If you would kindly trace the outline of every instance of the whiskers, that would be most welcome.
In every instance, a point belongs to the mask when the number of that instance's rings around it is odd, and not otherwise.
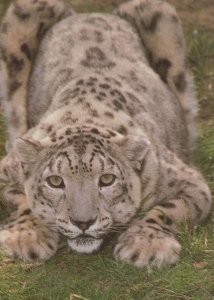
[[[117,233],[121,233],[128,228],[128,224],[113,224],[112,226],[108,227],[108,233],[104,233],[104,234]]]

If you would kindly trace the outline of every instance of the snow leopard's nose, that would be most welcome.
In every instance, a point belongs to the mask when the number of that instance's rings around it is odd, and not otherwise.
[[[97,218],[97,216],[95,219],[91,219],[87,221],[84,221],[74,220],[70,218],[71,223],[79,228],[84,232],[86,230],[92,225],[96,222]]]

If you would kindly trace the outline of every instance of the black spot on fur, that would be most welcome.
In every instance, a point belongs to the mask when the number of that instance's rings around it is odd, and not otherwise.
[[[185,200],[188,199],[192,200],[193,198],[194,197],[189,194],[184,192],[182,192],[181,195],[182,196],[184,197],[183,201],[185,202]],[[185,199],[185,198],[186,198],[187,199]]]
[[[168,167],[167,170],[168,174],[174,173],[175,171],[170,167]]]
[[[92,116],[95,117],[99,117],[99,115],[97,111],[98,110],[92,109],[91,112]]]
[[[200,218],[202,214],[202,211],[200,207],[195,203],[193,203],[195,209],[197,213],[197,217]]]
[[[23,69],[24,65],[24,60],[17,57],[12,54],[11,54],[9,58],[9,62],[8,65],[11,73],[13,74],[15,72],[19,72]]]
[[[22,224],[26,222],[26,219],[25,219],[18,221],[18,224]]]
[[[102,97],[106,98],[104,97],[106,97],[106,93],[102,92],[99,92],[99,96]]]
[[[167,225],[171,225],[173,223],[171,219],[172,218],[170,218],[163,214],[164,215],[159,215],[160,220],[161,220]]]
[[[146,52],[148,60],[149,60],[149,61],[153,66],[153,55],[151,51],[147,50]]]
[[[155,257],[153,254],[149,259],[149,264],[150,264],[154,261]]]
[[[165,208],[175,208],[176,206],[174,203],[167,202],[159,204],[159,206],[161,206]]]
[[[94,128],[90,130],[92,131],[91,132],[95,134],[99,134],[101,133],[97,130],[99,129]]]
[[[67,130],[66,128],[65,134],[67,135],[71,135],[72,133],[72,131],[69,127]]]
[[[55,15],[54,7],[49,7],[49,18],[53,18],[52,19],[56,16]]]
[[[155,69],[160,76],[163,81],[166,82],[167,74],[168,74],[168,70],[171,66],[171,62],[168,59],[164,58],[163,59],[159,59],[158,62],[155,63],[154,66]]]
[[[16,90],[20,88],[22,84],[20,82],[16,81],[12,81],[9,86],[9,93],[10,95],[14,93]],[[10,96],[8,100],[12,99],[10,98]]]
[[[21,213],[20,218],[22,216],[31,214],[31,209],[27,209],[25,210]]]
[[[101,87],[99,88],[108,89],[110,88],[110,85],[106,84],[100,84],[99,86]]]
[[[98,101],[102,101],[104,99],[102,97],[98,96],[96,96],[96,98]]]
[[[104,115],[112,119],[114,118],[114,115],[110,112],[105,112]]]
[[[77,83],[77,85],[83,85],[84,84],[84,80],[82,79],[80,79]]]
[[[118,132],[124,135],[127,135],[128,134],[127,130],[124,126],[120,126],[118,130]]]
[[[23,43],[20,48],[21,50],[26,56],[29,60],[30,62],[32,58],[31,52],[27,44],[25,43]]]
[[[95,77],[89,77],[89,80],[95,82],[97,82],[99,80]]]
[[[126,103],[126,99],[121,92],[116,89],[113,90],[109,93],[113,96],[116,96],[119,101],[123,103]]]
[[[169,188],[170,187],[174,187],[176,183],[175,181],[172,181],[168,183]]]
[[[96,84],[92,81],[89,81],[85,84],[88,86],[94,86]]]
[[[162,231],[162,230],[158,228],[151,225],[148,225],[148,228],[153,229],[153,230],[158,232]]]
[[[23,21],[24,21],[30,18],[30,13],[24,12],[22,8],[18,5],[15,3],[14,4],[14,10],[13,12],[17,18]]]
[[[158,23],[160,20],[162,15],[161,12],[156,12],[158,13],[155,13],[150,22],[147,26],[146,24],[146,29],[151,32],[154,32],[156,30]]]
[[[114,66],[116,64],[107,59],[107,58],[104,52],[98,47],[90,47],[90,48],[86,50],[86,57],[82,62],[83,65],[89,67],[93,67],[102,68],[106,67],[110,68]]]
[[[29,258],[33,260],[34,260],[38,259],[38,255],[32,250],[31,249],[28,253]]]
[[[129,92],[126,93],[128,96],[132,101],[133,102],[137,104],[140,104],[141,102],[136,96]]]
[[[124,109],[123,108],[123,107],[119,101],[115,100],[113,100],[113,103],[116,108],[120,110]]]
[[[174,76],[173,80],[177,90],[180,92],[184,92],[186,88],[187,84],[185,76],[186,75],[182,72],[180,72],[180,73],[175,76]]]
[[[199,193],[203,196],[201,197],[205,197],[203,198],[208,202],[212,201],[211,200],[208,196],[204,191],[202,191]]]
[[[139,258],[140,254],[137,250],[131,257],[130,260],[132,262],[134,262]]]
[[[95,35],[96,42],[100,43],[104,41],[104,39],[102,33],[99,31],[94,31],[94,35]]]
[[[105,28],[107,30],[111,30],[112,28],[106,20],[101,17],[94,17],[91,16],[87,18],[85,22],[88,23],[92,24],[97,26],[97,28]]]
[[[116,133],[112,132],[114,131],[108,130],[108,131],[111,137],[112,135],[113,137],[116,136]]]
[[[52,250],[54,250],[54,248],[51,244],[47,243],[47,246]]]
[[[51,132],[53,128],[52,125],[49,125],[47,129],[47,132]]]
[[[158,224],[156,220],[152,218],[146,219],[146,222],[149,223],[154,224]]]
[[[95,60],[102,61],[106,59],[106,57],[104,53],[100,48],[96,47],[92,47],[87,50],[86,51],[86,55],[89,60]]]

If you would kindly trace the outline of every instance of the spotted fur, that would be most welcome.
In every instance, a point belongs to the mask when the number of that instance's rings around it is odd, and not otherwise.
[[[0,80],[8,132],[8,154],[0,164],[1,178],[11,183],[5,192],[5,199],[18,205],[18,209],[0,232],[0,244],[7,254],[29,260],[46,260],[56,252],[60,233],[67,237],[69,247],[77,252],[90,253],[98,250],[107,236],[112,232],[122,230],[114,251],[115,258],[140,267],[152,265],[158,267],[173,264],[177,261],[181,247],[175,237],[180,224],[187,221],[190,227],[202,222],[208,217],[211,206],[211,195],[203,177],[189,163],[190,152],[194,138],[194,120],[196,105],[190,76],[187,72],[184,40],[180,22],[174,9],[168,4],[159,0],[135,0],[122,4],[112,15],[99,13],[85,14],[76,14],[60,0],[16,0],[10,6],[1,24],[0,39],[1,43]],[[103,184],[102,179],[107,173],[111,181]],[[54,176],[57,186],[49,181]]]

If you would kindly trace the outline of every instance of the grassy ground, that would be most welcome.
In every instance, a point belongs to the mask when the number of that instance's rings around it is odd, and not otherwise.
[[[69,253],[67,248],[63,247],[54,258],[44,264],[26,264],[21,261],[12,261],[0,254],[0,299],[61,300],[67,299],[74,300],[82,299],[99,300],[154,300],[158,299],[207,300],[214,299],[214,215],[212,215],[205,226],[194,228],[190,233],[184,226],[179,237],[183,247],[180,261],[174,267],[158,271],[152,269],[142,270],[116,262],[112,258],[111,253],[114,244],[114,240],[98,254],[90,256]],[[201,112],[198,120],[199,128],[199,138],[197,148],[194,154],[194,160],[206,177],[214,193],[214,80],[213,66],[214,62],[214,32],[212,26],[205,22],[206,18],[199,18],[200,22],[196,25],[191,17],[196,10],[198,14],[211,4],[213,0],[198,0],[195,6],[191,8],[192,0],[186,0],[176,1],[170,0],[176,4],[184,23],[188,46],[191,67],[195,75]],[[115,0],[73,0],[72,2],[79,11],[109,11],[118,3],[123,1]],[[7,1],[0,0],[0,15]],[[0,138],[0,146],[3,150],[3,137],[1,133]],[[209,8],[207,14],[211,13]]]

